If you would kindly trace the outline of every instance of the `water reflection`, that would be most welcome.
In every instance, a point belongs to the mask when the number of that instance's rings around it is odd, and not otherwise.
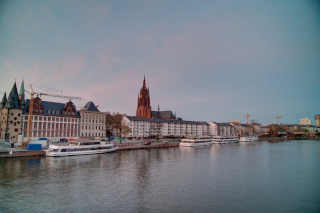
[[[289,212],[298,212],[306,208],[315,213],[320,209],[316,206],[320,201],[319,187],[320,169],[320,143],[310,141],[272,142],[261,141],[253,143],[222,144],[200,147],[179,147],[164,149],[159,149],[124,151],[99,155],[76,156],[53,158],[43,157],[0,159],[0,212],[26,212],[42,212],[47,210],[57,212],[215,212]]]

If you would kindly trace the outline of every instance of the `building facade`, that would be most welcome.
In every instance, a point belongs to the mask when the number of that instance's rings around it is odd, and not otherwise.
[[[2,140],[9,141],[18,142],[18,135],[21,135],[22,131],[21,126],[22,128],[22,119],[23,111],[25,107],[24,86],[24,82],[22,81],[19,94],[18,93],[16,83],[15,81],[7,100],[6,93],[4,95],[1,102],[0,103],[1,125],[0,130],[0,139]]]
[[[315,126],[320,126],[320,115],[318,114],[319,115],[315,115]]]
[[[158,138],[170,136],[177,137],[186,137],[209,136],[209,124],[205,122],[190,121],[174,120],[152,119],[138,117],[130,116],[125,116],[122,122],[127,125],[131,128],[131,132],[123,137],[131,137],[135,138],[150,137]]]
[[[311,119],[306,118],[302,118],[301,120],[300,118],[300,125],[311,125]]]
[[[211,121],[210,123],[209,121],[209,128],[210,128],[209,132],[211,136],[236,136],[236,130],[234,126],[233,126],[229,123],[219,123]]]
[[[106,131],[105,127],[106,117],[106,113],[102,112],[100,112],[97,108],[93,103],[94,102],[88,102],[83,108],[79,110],[80,116],[81,117],[80,122],[80,137],[90,138],[93,137],[106,137]]]
[[[39,138],[47,138],[51,142],[56,142],[63,138],[67,138],[67,139],[79,137],[79,123],[80,115],[77,111],[71,100],[66,103],[59,103],[53,102],[43,101],[38,97],[34,98],[34,103],[32,111],[32,125],[30,126],[28,125],[30,100],[28,99],[26,102],[26,106],[24,111],[23,134],[24,137],[23,141],[26,141],[28,136],[28,130],[31,130],[31,140],[36,140]]]

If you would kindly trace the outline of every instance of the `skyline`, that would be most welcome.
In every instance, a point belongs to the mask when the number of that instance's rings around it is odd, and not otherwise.
[[[310,118],[314,126],[314,115],[320,114],[317,94],[320,88],[320,4],[315,1],[270,1],[266,2],[248,1],[237,2],[227,1],[134,1],[91,1],[90,4],[84,1],[69,2],[59,1],[1,1],[0,6],[0,96],[10,91],[16,78],[18,90],[24,77],[26,90],[29,84],[66,91],[66,95],[81,96],[84,100],[72,100],[76,106],[83,105],[88,101],[93,101],[101,111],[119,112],[135,116],[137,104],[137,93],[140,91],[145,73],[147,87],[149,87],[152,110],[156,110],[159,104],[161,110],[171,110],[184,120],[226,122],[237,119],[246,124],[245,114],[250,113],[250,119],[255,119],[264,125],[278,122],[273,117],[282,116],[278,123],[299,124],[301,118]],[[41,97],[47,101],[67,101],[49,97]]]

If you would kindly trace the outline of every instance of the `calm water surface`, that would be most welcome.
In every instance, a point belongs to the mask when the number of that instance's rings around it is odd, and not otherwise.
[[[298,141],[276,142],[259,141],[246,143],[215,145],[203,147],[182,147],[145,150],[127,151],[97,155],[50,158],[43,157],[0,159],[0,212],[320,212],[320,141]]]

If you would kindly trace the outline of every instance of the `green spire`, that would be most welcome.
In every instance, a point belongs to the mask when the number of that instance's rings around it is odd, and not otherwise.
[[[24,96],[25,95],[24,90],[24,80],[22,80],[21,87],[20,88],[19,95],[23,95]]]

